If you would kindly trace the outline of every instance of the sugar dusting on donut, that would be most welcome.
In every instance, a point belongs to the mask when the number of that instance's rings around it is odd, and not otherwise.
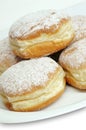
[[[54,73],[55,69],[59,67],[57,63],[50,58],[46,57],[42,57],[42,58],[35,59],[23,61],[11,67],[4,73],[2,75],[0,78],[0,87],[2,86],[5,93],[16,95],[14,94],[18,93],[16,94],[20,93],[20,94],[24,92],[22,91],[30,91],[33,85],[34,86],[44,85],[45,83],[48,79],[48,74],[50,73]]]
[[[0,63],[5,62],[3,61],[9,60],[10,64],[12,61],[12,64],[17,62],[17,58],[16,57],[12,51],[9,43],[9,39],[7,38],[3,39],[5,40],[0,41]]]
[[[86,38],[84,39],[83,39],[72,44],[71,43],[71,47],[70,45],[67,49],[64,50],[60,56],[60,59],[59,59],[61,63],[65,64],[66,66],[66,64],[73,68],[77,68],[78,69],[81,65],[85,63],[86,65]]]
[[[43,11],[38,11],[34,13],[34,12],[23,17],[19,20],[13,24],[10,30],[10,36],[13,38],[15,38],[28,35],[38,30],[43,30],[48,29],[52,26],[55,25],[55,29],[58,28],[58,25],[61,20],[61,18],[66,18],[67,20],[68,15],[67,17],[64,13],[63,15],[63,12],[58,12],[55,10],[41,10]]]
[[[82,38],[86,38],[86,16],[82,15],[84,16],[76,15],[78,16],[73,16],[72,19],[73,26],[75,31],[75,37],[73,41],[73,42],[81,39]]]

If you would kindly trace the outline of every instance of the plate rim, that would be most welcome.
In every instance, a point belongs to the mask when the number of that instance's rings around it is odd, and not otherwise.
[[[55,110],[54,108],[51,112],[51,110],[42,111],[30,112],[16,112],[12,111],[4,110],[0,108],[0,116],[4,118],[0,118],[0,123],[19,123],[32,122],[41,120],[48,119],[54,117],[61,116],[59,115],[64,115],[64,114],[72,112],[86,107],[86,100],[82,100],[84,101],[81,101],[77,103],[73,103],[69,105],[62,108],[62,107]],[[19,118],[19,119],[15,117],[20,116],[24,118]],[[2,116],[5,115],[5,117]],[[35,117],[34,115],[35,113]],[[28,117],[29,115],[29,119]],[[12,114],[9,114],[10,113]]]

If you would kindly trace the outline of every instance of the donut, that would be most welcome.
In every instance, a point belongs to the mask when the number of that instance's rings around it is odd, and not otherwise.
[[[76,42],[72,44],[62,52],[59,58],[59,62],[60,64],[64,69],[66,73],[66,79],[68,84],[72,85],[72,86],[77,88],[80,89],[86,89],[86,38],[84,39],[80,39],[82,40],[76,41]]]
[[[65,87],[65,74],[61,66],[58,64],[52,59],[48,57],[40,57],[42,58],[38,58],[27,60],[22,61],[12,66],[1,75],[0,80],[0,87],[3,88],[4,96],[5,94],[6,100],[5,105],[7,106],[9,110],[26,112],[27,111],[34,111],[39,110],[46,107],[52,103],[60,97],[64,91]]]
[[[10,39],[6,38],[0,41],[0,75],[7,69],[14,64],[16,64],[19,60],[19,58],[13,53],[11,48],[10,47],[9,40]]]
[[[55,10],[39,10],[41,11],[34,12],[27,15],[21,18],[12,25],[9,32],[9,37],[11,46],[15,54],[20,57],[24,59],[35,58],[51,54],[52,53],[56,52],[64,48],[69,45],[69,44],[72,40],[74,37],[74,30],[72,26],[70,17],[60,12],[58,12]]]
[[[74,42],[80,40],[84,38],[86,38],[86,16],[82,15],[77,15],[72,17],[71,16],[72,24],[72,25],[75,31],[75,36],[72,42]]]

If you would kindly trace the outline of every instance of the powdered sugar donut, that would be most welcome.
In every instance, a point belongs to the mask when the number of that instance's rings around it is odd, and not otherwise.
[[[8,106],[8,108],[17,111],[30,111],[39,110],[47,106],[53,102],[63,93],[65,86],[65,81],[64,77],[65,75],[63,70],[55,61],[48,57],[43,57],[41,58],[28,60],[22,61],[11,67],[1,75],[0,80],[0,87],[3,88],[4,94],[5,95],[8,102],[5,102],[6,106]]]
[[[10,49],[9,39],[7,38],[6,38],[1,41],[0,42],[0,74],[1,74],[7,69],[11,66],[19,61],[19,60],[15,54],[14,56],[14,52],[13,54],[11,47]]]
[[[25,59],[38,57],[50,54],[62,49],[69,45],[74,36],[74,31],[72,27],[70,18],[69,17],[65,15],[60,12],[58,12],[55,10],[44,10],[40,11],[34,12],[23,17],[21,19],[14,23],[10,29],[9,33],[10,43],[13,50],[15,54]]]
[[[75,31],[75,36],[73,40],[73,42],[80,40],[84,38],[86,38],[86,16],[82,15],[78,15],[74,16],[70,19],[72,19],[72,23]]]
[[[66,79],[68,83],[77,88],[82,89],[86,89],[86,38],[81,40],[80,40],[72,44],[66,49],[61,53],[59,60],[60,65],[65,69],[66,75]]]

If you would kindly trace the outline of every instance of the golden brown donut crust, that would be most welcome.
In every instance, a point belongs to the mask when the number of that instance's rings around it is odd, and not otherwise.
[[[21,108],[17,110],[14,110],[11,104],[12,103],[6,102],[4,102],[6,107],[10,110],[15,111],[21,112],[19,111],[24,112],[33,111],[37,111],[45,108],[56,101],[59,97],[60,99],[60,96],[64,93],[65,87],[65,79],[64,81],[64,86],[63,90],[62,90],[56,95],[50,99],[43,103],[30,108],[22,109]]]
[[[59,98],[60,98],[60,97],[64,92],[66,84],[65,79],[63,79],[63,81],[62,88],[59,87],[59,89],[58,93],[47,100],[43,102],[40,102],[35,105],[30,107],[28,106],[25,107],[23,104],[22,102],[22,104],[19,108],[19,105],[15,106],[17,105],[15,105],[16,101],[15,101],[11,103],[9,102],[6,97],[2,97],[3,99],[3,101],[5,105],[9,110],[21,112],[35,111],[37,111],[47,107],[48,106],[53,103]],[[39,90],[34,90],[29,94],[32,94],[37,91]],[[19,101],[20,102],[25,101],[21,99],[21,101]],[[40,88],[38,89],[42,91]],[[25,94],[22,96],[26,95],[28,94]],[[17,100],[17,104],[18,104],[18,102]],[[40,97],[41,99],[41,94]]]
[[[71,75],[67,72],[66,73],[66,79],[67,83],[78,89],[85,90],[86,90],[86,82],[80,81],[79,81],[76,79]]]
[[[13,46],[11,47],[15,50],[13,50],[13,51],[16,55],[22,58],[27,59],[28,59],[28,56],[30,58],[39,57],[51,54],[58,51],[63,49],[63,48],[67,47],[73,38],[69,39],[71,40],[63,41],[59,42],[58,44],[53,41],[54,42],[50,41],[52,42],[43,42],[36,45],[33,45],[25,49],[21,52],[17,49],[15,49],[14,48]]]

